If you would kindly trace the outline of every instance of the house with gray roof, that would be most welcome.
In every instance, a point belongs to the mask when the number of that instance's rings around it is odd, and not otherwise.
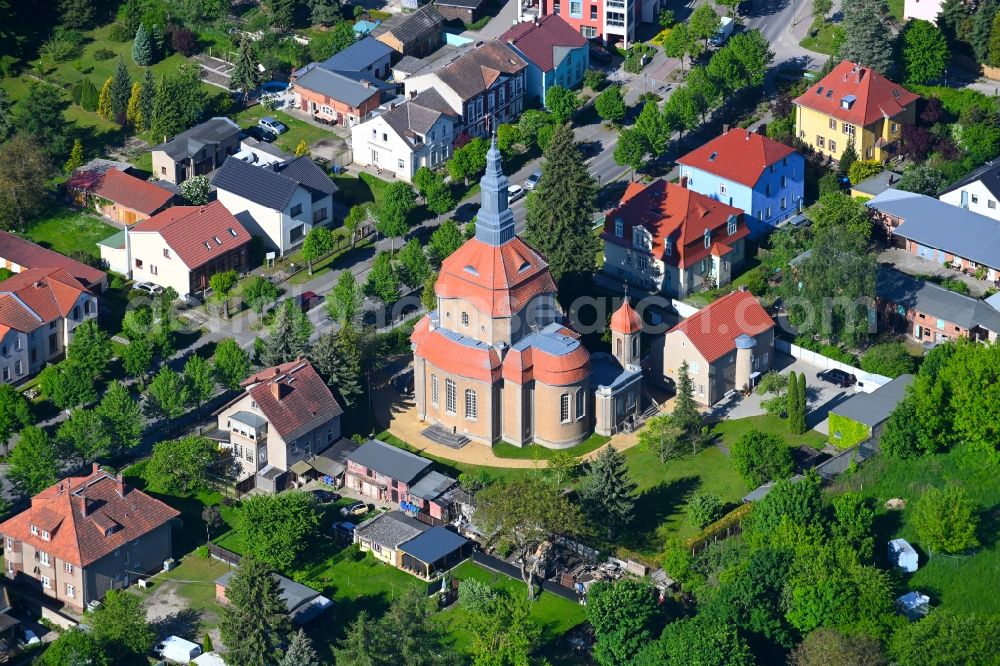
[[[401,564],[401,554],[398,549],[400,545],[418,536],[431,527],[398,511],[392,511],[387,513],[381,513],[373,518],[366,520],[354,529],[354,543],[358,544],[362,551],[371,552],[377,558],[395,567],[399,568]]]
[[[961,179],[942,190],[938,195],[940,200],[951,205],[965,208],[971,211],[1000,221],[1000,164],[1000,160],[994,160],[974,170]]]
[[[429,472],[432,461],[381,441],[372,439],[346,456],[347,468],[345,479],[345,486],[366,496],[382,501],[397,504],[406,497],[409,490],[422,477]]]
[[[384,93],[391,93],[391,89],[377,79],[373,73],[351,70],[331,70],[318,63],[312,63],[297,71],[292,79],[296,106],[311,115],[313,119],[321,123],[351,126],[365,121],[380,104]]]
[[[917,256],[939,265],[946,263],[957,270],[980,275],[982,279],[993,281],[1000,280],[1000,221],[928,196],[895,189],[887,189],[866,203],[875,221],[880,224],[894,244]]]
[[[985,342],[995,341],[1000,333],[1000,312],[990,302],[957,293],[940,286],[883,266],[878,271],[876,277],[876,299],[880,329],[903,334],[913,340],[929,346],[963,337]]]
[[[322,62],[320,66],[331,71],[348,72],[360,72],[384,80],[388,78],[391,72],[391,59],[395,52],[391,47],[370,36],[356,42]]]
[[[437,521],[448,522],[452,516],[452,502],[447,493],[458,485],[457,480],[436,471],[430,471],[409,488],[406,499],[410,509],[427,514]]]
[[[433,3],[429,3],[411,13],[405,14],[398,14],[387,20],[371,31],[372,37],[385,44],[402,56],[410,56],[421,58],[431,54],[444,44],[444,19]]]
[[[876,443],[880,438],[887,420],[905,396],[907,387],[913,382],[913,375],[903,374],[870,393],[857,393],[849,399],[833,407],[829,415],[829,440],[831,444],[842,448],[851,447],[872,440]]]
[[[284,603],[289,617],[296,625],[304,625],[316,618],[333,605],[332,601],[310,587],[296,582],[284,576],[272,573],[278,582],[280,598]],[[216,590],[216,600],[223,604],[227,604],[226,591],[236,571],[231,570],[215,580]]]
[[[851,195],[855,197],[862,197],[869,198],[877,196],[887,189],[897,186],[901,178],[901,174],[887,169],[856,184],[851,186]]]
[[[462,119],[451,108],[437,90],[428,89],[352,128],[352,153],[354,163],[393,172],[397,178],[411,183],[416,170],[423,166],[433,169],[441,168],[452,153],[452,146]]]
[[[397,568],[404,570],[425,580],[430,580],[457,565],[471,555],[474,546],[473,542],[442,526],[431,526],[410,517],[399,511],[391,511],[367,520],[355,528],[354,541],[362,551],[370,552],[377,558]]]
[[[231,119],[224,117],[214,117],[169,139],[164,136],[164,142],[152,148],[152,161],[153,173],[156,178],[177,185],[191,177],[209,174],[221,165],[227,157],[239,151],[241,135],[240,127]]]
[[[325,171],[305,156],[281,162],[260,164],[237,159],[227,160],[217,172],[211,181],[217,190],[218,199],[244,226],[253,235],[263,238],[266,244],[283,255],[301,243],[314,225],[329,226],[332,221],[333,197],[338,190]]]

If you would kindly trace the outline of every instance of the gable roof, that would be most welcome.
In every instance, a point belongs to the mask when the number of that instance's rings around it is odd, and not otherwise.
[[[792,103],[856,125],[867,126],[882,118],[893,118],[920,97],[869,68],[862,67],[845,60],[836,66],[826,77],[811,86]]]
[[[527,67],[527,62],[508,45],[495,41],[472,43],[460,48],[445,56],[429,63],[410,76],[417,76],[434,73],[441,83],[449,88],[463,100],[467,100],[483,92],[493,85],[502,76],[508,76],[518,73]]]
[[[106,278],[106,274],[100,270],[19,237],[9,232],[0,230],[0,259],[5,259],[26,268],[38,268],[57,267],[62,268],[86,286],[90,288],[103,283]]]
[[[247,394],[252,397],[258,409],[267,419],[270,425],[286,442],[312,430],[333,418],[343,414],[343,409],[308,360],[298,359],[262,370],[243,382]]]
[[[78,477],[68,477],[31,497],[31,507],[0,524],[0,534],[28,543],[34,548],[81,567],[86,567],[117,549],[164,525],[180,515],[178,511],[136,489],[98,468],[97,464],[90,475]],[[31,533],[31,524],[50,532],[50,540],[45,540]]]
[[[939,192],[938,197],[976,182],[980,182],[995,198],[1000,199],[1000,160],[995,160],[987,163],[980,167],[972,171],[964,177],[948,186]]]
[[[588,40],[557,14],[548,14],[535,21],[526,21],[513,26],[500,36],[499,40],[513,46],[544,73],[550,71],[565,57],[566,49],[586,47]],[[557,57],[557,49],[563,50]]]
[[[304,606],[315,600],[320,599],[327,601],[319,592],[305,585],[296,582],[284,576],[272,572],[271,575],[277,580],[279,588],[279,595],[284,603],[288,613],[293,616],[294,621],[301,623],[300,614],[305,610]],[[214,581],[224,589],[228,588],[230,582],[236,571],[230,570]]]
[[[795,152],[792,148],[759,133],[740,128],[734,128],[676,160],[680,164],[698,169],[753,188],[768,167],[782,160]]]
[[[708,363],[712,363],[720,358],[736,349],[736,339],[742,335],[754,337],[775,327],[775,323],[753,295],[749,292],[738,290],[724,296],[705,307],[670,330],[668,336],[682,331]]]
[[[651,255],[669,264],[686,267],[713,253],[724,255],[731,249],[728,245],[748,235],[749,230],[743,219],[743,211],[682,186],[662,180],[658,180],[646,185],[637,182],[629,184],[618,207],[606,215],[602,239],[629,248],[633,247],[633,228],[640,226],[650,233],[652,240]],[[737,219],[736,233],[728,234],[728,223],[731,218]],[[703,245],[705,231],[711,231],[711,242],[708,248]],[[617,220],[622,220],[623,232],[620,237],[615,233]],[[666,251],[669,238],[670,254]]]
[[[380,116],[396,134],[410,145],[414,145],[420,141],[420,136],[425,136],[442,116],[447,116],[455,119],[459,118],[436,89],[430,88],[423,91],[399,105],[385,112]]]
[[[152,148],[151,151],[163,151],[175,161],[192,157],[205,146],[217,144],[239,134],[241,130],[237,124],[229,118],[220,116],[212,118],[175,136],[171,139]]]
[[[346,456],[347,460],[409,485],[420,476],[431,466],[432,462],[424,458],[381,441],[372,439]]]
[[[426,564],[433,564],[465,546],[469,540],[441,526],[435,526],[429,528],[419,535],[400,545],[399,549],[403,552]]]
[[[394,49],[372,37],[364,37],[319,64],[328,70],[337,71],[343,70],[350,71],[363,71],[389,55],[395,53]]]
[[[995,268],[1000,268],[1000,221],[925,195],[894,189],[888,189],[864,203],[868,207],[902,219],[903,223],[893,231],[893,235],[908,239],[924,246],[941,250]]]
[[[216,200],[204,206],[175,206],[134,225],[129,233],[158,233],[188,269],[194,269],[213,260],[225,252],[236,249],[250,242],[250,234],[220,201]]]
[[[314,67],[309,69],[295,79],[295,86],[319,93],[329,98],[343,103],[353,108],[358,108],[368,100],[381,94],[380,88],[372,83],[369,79],[359,73],[357,78],[321,67]]]
[[[887,267],[879,267],[876,276],[876,296],[881,300],[935,317],[969,330],[979,326],[1000,335],[1000,312],[993,308],[989,303],[979,299],[957,293],[933,283],[918,279]]]
[[[385,34],[390,34],[405,45],[421,39],[429,33],[438,32],[443,32],[444,18],[432,4],[430,3],[407,15],[400,14],[384,22],[372,31],[371,36],[376,37]]]
[[[873,197],[898,184],[901,178],[901,174],[887,169],[856,184],[852,185],[850,189],[854,192],[858,192]]]
[[[150,215],[154,214],[163,208],[173,200],[174,194],[148,181],[136,177],[114,168],[101,172],[77,170],[66,183],[68,188],[86,191],[120,205]]]
[[[425,475],[409,488],[408,493],[413,496],[430,501],[434,500],[453,487],[457,484],[457,480],[449,477],[436,471],[432,470]]]
[[[43,323],[48,323],[69,315],[81,294],[89,292],[82,284],[62,268],[44,268],[42,269],[30,269],[14,275],[0,283],[0,293],[15,296],[20,305],[26,307],[40,320],[28,329],[22,328],[26,324],[30,324],[33,318],[27,318],[10,310],[5,311],[11,316],[6,321],[0,316],[0,322],[9,327],[26,332],[33,330]]]
[[[914,379],[912,374],[903,374],[881,386],[871,393],[857,393],[849,399],[831,409],[831,414],[836,414],[871,427],[874,427],[887,420],[896,407],[903,399],[907,388]]]
[[[363,539],[391,549],[395,549],[429,529],[430,527],[396,510],[378,515],[363,522],[355,528],[355,535]]]

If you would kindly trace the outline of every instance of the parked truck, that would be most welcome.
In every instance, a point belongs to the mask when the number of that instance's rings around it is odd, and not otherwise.
[[[727,16],[722,16],[720,22],[720,27],[716,34],[709,40],[712,45],[717,46],[722,46],[733,32],[735,25],[733,19]]]

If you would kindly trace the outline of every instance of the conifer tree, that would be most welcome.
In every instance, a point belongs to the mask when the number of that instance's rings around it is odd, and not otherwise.
[[[690,442],[693,454],[697,452],[697,448],[701,438],[701,430],[703,423],[702,416],[693,398],[694,392],[693,384],[689,374],[689,366],[685,360],[680,366],[677,384],[675,407],[671,417],[675,426],[680,429],[683,438]]]
[[[636,484],[628,475],[627,463],[623,454],[612,446],[606,446],[593,461],[582,492],[595,519],[606,527],[608,540],[620,532],[630,523],[634,516]]]
[[[100,92],[98,100],[97,111],[98,115],[107,120],[114,120],[113,107],[111,93],[112,78],[108,78],[103,85]]]
[[[143,121],[141,113],[142,84],[137,81],[132,84],[131,94],[128,102],[126,114],[126,122],[131,126],[137,130],[141,130]]]
[[[806,417],[807,413],[807,387],[805,373],[799,374],[799,387],[797,392],[798,402],[798,421],[799,434],[805,433],[808,429]]]
[[[798,403],[797,396],[798,385],[797,380],[797,374],[794,370],[789,373],[789,379],[786,391],[786,416],[788,420],[788,427],[793,433],[795,429],[794,421]]]
[[[845,0],[842,7],[843,15],[842,25],[845,36],[839,51],[839,58],[853,62],[864,67],[869,67],[886,77],[892,73],[894,62],[893,52],[894,40],[889,24],[889,10],[886,0]]]
[[[153,48],[152,37],[144,23],[140,23],[133,42],[132,55],[134,61],[142,67],[146,67],[152,64],[153,56]]]
[[[260,78],[252,43],[245,35],[241,35],[238,45],[236,61],[231,75],[230,84],[232,89],[242,92],[244,101],[248,98],[250,93],[260,85]]]
[[[547,258],[553,277],[557,281],[587,276],[594,270],[596,254],[600,246],[599,240],[591,233],[592,213],[595,205],[596,183],[589,173],[577,147],[572,129],[566,124],[556,128],[545,152],[546,159],[542,166],[542,175],[535,191],[530,195],[527,204],[526,240]]]
[[[223,641],[228,648],[227,662],[247,666],[267,666],[276,662],[281,643],[290,631],[290,623],[278,580],[264,563],[252,557],[244,557],[230,580],[226,590],[227,605],[223,607],[220,631]]]
[[[125,124],[128,104],[131,94],[132,85],[131,79],[126,66],[121,58],[119,58],[114,76],[113,75],[110,90],[111,108],[114,121],[121,125]]]
[[[292,638],[290,645],[279,662],[277,666],[321,666],[321,662],[313,646],[311,641],[304,631],[301,627]]]
[[[70,174],[84,164],[85,157],[81,140],[78,137],[74,142],[70,155],[65,166],[65,170],[67,174]]]
[[[150,69],[146,69],[143,75],[143,79],[140,90],[140,96],[138,102],[138,123],[136,126],[136,130],[148,131],[152,126],[154,101],[156,94],[156,84]]]

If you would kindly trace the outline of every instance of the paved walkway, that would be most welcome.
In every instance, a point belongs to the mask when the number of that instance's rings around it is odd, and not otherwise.
[[[460,449],[454,449],[431,441],[420,433],[430,424],[418,420],[414,401],[402,396],[392,387],[385,387],[375,392],[373,404],[377,421],[394,435],[419,450],[435,457],[465,464],[502,468],[547,468],[547,460],[504,458],[495,455],[492,448],[473,441]],[[637,432],[622,432],[612,437],[608,444],[581,456],[581,460],[588,461],[593,459],[608,445],[622,452],[640,443]],[[661,411],[668,412],[672,410],[672,400],[661,406]]]

